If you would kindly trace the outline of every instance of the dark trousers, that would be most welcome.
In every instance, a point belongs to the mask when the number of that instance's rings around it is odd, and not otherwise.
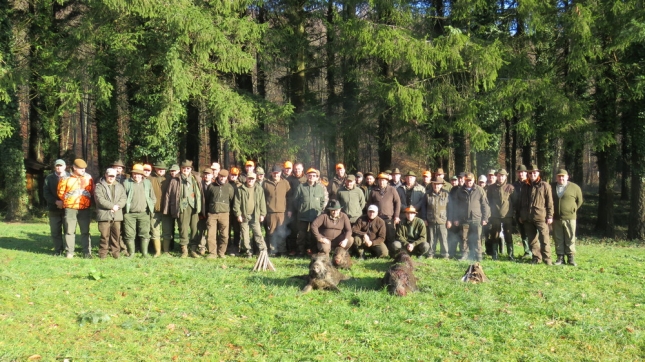
[[[65,233],[64,225],[65,213],[65,209],[59,209],[55,210],[50,210],[48,213],[50,232],[53,241],[54,247],[54,254],[60,254],[65,250],[65,246],[64,242],[63,237]]]
[[[121,221],[102,221],[98,223],[98,227],[100,234],[99,252],[98,253],[100,258],[104,258],[109,253],[115,258],[119,258],[121,249],[119,244],[121,232]]]
[[[462,257],[468,257],[469,250],[467,240],[467,228],[465,231],[462,224],[458,226],[453,226],[448,230],[449,250],[449,255],[451,258],[456,257],[457,249],[459,249],[461,253]]]
[[[533,259],[539,262],[543,261],[547,263],[551,262],[550,238],[549,233],[549,228],[545,221],[525,221],[523,223],[531,248]]]
[[[299,253],[304,253],[307,249],[316,250],[312,246],[311,240],[313,239],[311,235],[311,222],[305,221],[298,221],[298,232],[297,245]]]

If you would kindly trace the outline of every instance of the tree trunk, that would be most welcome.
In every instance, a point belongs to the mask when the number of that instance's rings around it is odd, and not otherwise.
[[[630,162],[631,154],[630,149],[631,143],[631,139],[630,135],[631,129],[628,129],[627,125],[629,121],[626,118],[626,112],[624,112],[621,130],[621,156],[620,160],[621,168],[621,200],[629,200],[629,181],[628,179],[631,172],[630,167]]]
[[[0,140],[0,147],[3,151],[0,160],[0,165],[3,171],[0,177],[0,185],[3,189],[6,206],[5,220],[9,221],[21,219],[28,213],[28,197],[26,191],[26,176],[23,153],[18,99],[15,92],[9,90],[7,99],[0,102],[0,122],[13,129],[6,138]],[[6,0],[0,0],[0,55],[4,62],[3,66],[11,74],[15,65],[13,56],[14,52],[11,48],[12,40],[12,21],[19,21],[8,16],[7,11],[12,8],[13,4]]]

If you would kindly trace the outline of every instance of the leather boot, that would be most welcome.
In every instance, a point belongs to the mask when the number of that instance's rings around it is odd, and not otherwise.
[[[129,241],[127,242],[128,254],[128,258],[133,258],[135,254],[135,241],[133,240],[134,241]]]
[[[556,259],[555,265],[560,265],[564,264],[564,255],[562,254],[558,254],[557,257],[557,261]]]
[[[498,260],[498,241],[495,241],[491,243],[491,252],[490,254],[492,258],[492,260]]]
[[[159,240],[153,240],[153,241],[155,252],[154,256],[155,258],[160,256],[161,254],[161,241]]]
[[[573,266],[577,266],[577,262],[576,264],[574,260],[574,255],[572,254],[568,254],[570,255],[567,255],[568,264]]]
[[[143,239],[141,242],[141,247],[142,257],[146,258],[149,256],[148,251],[149,244],[150,240],[148,239]]]
[[[188,256],[188,247],[185,245],[181,245],[181,258],[187,258]]]
[[[195,258],[199,258],[200,256],[197,252],[197,247],[196,245],[192,245],[191,247],[190,245],[190,254],[189,252],[190,257]]]
[[[515,261],[514,252],[514,248],[513,244],[508,244],[507,242],[506,247],[508,255],[510,261]]]

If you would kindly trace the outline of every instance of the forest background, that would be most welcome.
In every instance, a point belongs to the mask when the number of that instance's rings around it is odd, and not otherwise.
[[[335,162],[343,162],[349,171],[377,171],[392,167],[419,171],[441,167],[451,175],[464,170],[482,174],[489,168],[515,169],[518,164],[538,164],[546,181],[558,167],[569,169],[573,181],[598,193],[596,229],[602,236],[615,236],[614,197],[630,201],[628,239],[645,239],[645,6],[642,0],[423,0],[349,0],[333,1],[291,0],[249,1],[0,0],[0,206],[7,220],[21,219],[43,203],[38,191],[55,158],[88,160],[88,171],[96,178],[113,160],[122,159],[127,163],[192,159],[199,169],[218,159],[226,168],[252,158],[264,166],[293,159],[332,175]]]

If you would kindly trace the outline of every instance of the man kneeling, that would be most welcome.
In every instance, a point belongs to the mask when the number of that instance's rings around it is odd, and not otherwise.
[[[332,248],[341,247],[347,250],[353,245],[353,239],[351,238],[352,232],[350,221],[347,215],[342,212],[340,203],[336,200],[331,200],[326,209],[328,213],[319,215],[313,222],[311,226],[312,233],[317,241],[317,246],[319,251],[329,254]]]
[[[378,207],[375,205],[370,205],[367,210],[367,215],[361,216],[354,225],[352,230],[353,234],[354,248],[360,259],[364,259],[365,250],[367,251],[373,256],[378,258],[382,257],[386,257],[389,255],[387,247],[385,246],[386,228],[385,221],[378,217]]]
[[[412,205],[404,210],[406,215],[405,219],[400,222],[397,226],[396,233],[396,240],[392,244],[392,254],[396,255],[404,246],[408,253],[422,257],[426,257],[430,249],[427,239],[426,228],[423,220],[419,218],[416,218],[417,211]]]

